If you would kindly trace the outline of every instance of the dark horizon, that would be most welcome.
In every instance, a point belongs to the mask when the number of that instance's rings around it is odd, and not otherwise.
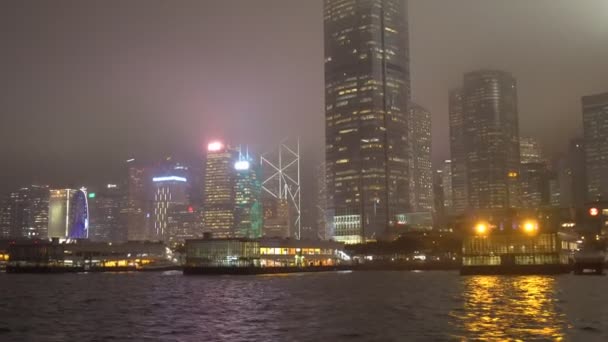
[[[3,29],[0,34],[5,46],[0,65],[2,87],[0,125],[1,158],[5,169],[0,188],[3,193],[34,182],[55,185],[116,181],[123,160],[133,157],[151,160],[170,154],[202,159],[206,141],[219,138],[238,144],[250,144],[254,150],[264,151],[286,136],[299,134],[310,159],[320,159],[323,151],[323,22],[321,1],[230,1],[214,2],[186,1],[178,2],[144,1],[91,3],[56,1],[52,3],[10,1],[0,4]],[[581,134],[582,126],[580,97],[608,91],[608,47],[605,43],[608,25],[605,19],[608,3],[601,0],[572,1],[492,2],[473,0],[446,3],[440,0],[410,0],[409,20],[413,100],[431,111],[433,122],[433,163],[449,158],[447,100],[448,90],[461,84],[464,72],[491,67],[509,72],[518,80],[520,135],[538,137],[550,157],[565,151],[569,139]]]

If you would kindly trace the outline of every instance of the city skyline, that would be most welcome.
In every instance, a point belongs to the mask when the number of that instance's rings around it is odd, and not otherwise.
[[[69,179],[79,184],[90,184],[93,180],[112,181],[119,173],[123,160],[131,156],[150,158],[170,154],[203,155],[206,141],[218,136],[234,141],[260,145],[259,150],[287,134],[294,135],[302,128],[303,149],[320,157],[323,110],[322,3],[290,1],[286,3],[267,1],[262,5],[233,1],[221,4],[185,3],[168,13],[160,3],[146,2],[145,10],[137,3],[101,6],[65,4],[30,4],[4,3],[1,13],[10,30],[3,30],[2,37],[8,44],[7,54],[3,56],[4,89],[0,137],[3,146],[12,146],[0,152],[0,156],[10,167],[0,184],[3,193],[32,183],[64,185]],[[443,159],[449,159],[447,138],[447,90],[461,83],[463,73],[485,67],[508,71],[518,80],[520,134],[538,138],[550,156],[567,151],[568,139],[582,134],[580,100],[582,96],[604,92],[600,86],[608,79],[603,63],[608,52],[601,36],[608,30],[602,15],[608,6],[605,2],[588,0],[583,5],[565,1],[537,1],[533,3],[488,4],[482,1],[461,1],[457,3],[411,0],[410,5],[410,27],[413,100],[430,109],[433,119],[433,160],[436,169]],[[230,18],[241,22],[220,34],[212,29]],[[549,118],[555,127],[550,136],[539,134]],[[561,28],[561,37],[552,30],[566,18],[569,25]],[[478,25],[459,27],[458,20],[476,20]],[[517,35],[512,33],[511,17],[518,17]],[[235,65],[231,78],[222,77],[222,73]],[[261,74],[268,87],[256,87]],[[288,20],[290,11],[298,10],[298,16]],[[247,59],[240,58],[245,50],[252,52]],[[61,23],[47,18],[63,17]],[[534,20],[543,13],[543,22]],[[117,29],[105,30],[110,24]]]

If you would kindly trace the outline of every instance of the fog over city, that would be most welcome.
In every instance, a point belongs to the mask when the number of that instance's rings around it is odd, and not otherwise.
[[[322,160],[324,136],[323,49],[323,1],[282,0],[228,1],[137,1],[61,2],[5,1],[0,4],[0,38],[4,45],[0,57],[0,157],[4,165],[0,188],[4,193],[19,185],[39,183],[75,186],[117,178],[125,158],[156,159],[172,153],[192,159],[202,157],[207,141],[219,138],[238,144],[249,144],[254,150],[265,151],[285,136],[300,135],[307,160]],[[433,119],[433,162],[449,158],[447,98],[448,90],[461,84],[463,73],[485,67],[510,71],[518,82],[520,134],[536,136],[550,156],[563,152],[569,138],[582,134],[580,96],[604,91],[608,82],[607,1],[599,0],[480,1],[411,0],[409,20],[413,100],[429,109]]]

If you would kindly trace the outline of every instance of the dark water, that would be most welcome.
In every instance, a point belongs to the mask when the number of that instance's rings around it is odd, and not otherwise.
[[[258,276],[185,277],[177,273],[86,274],[54,275],[20,275],[0,274],[0,341],[382,341],[525,340],[608,341],[608,277],[543,276],[497,277],[490,276],[462,277],[452,272],[355,272]]]

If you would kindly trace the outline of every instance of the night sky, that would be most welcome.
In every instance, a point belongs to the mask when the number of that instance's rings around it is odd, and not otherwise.
[[[64,1],[3,0],[0,4],[0,157],[2,168],[0,191],[5,192],[29,183],[44,183],[60,186],[117,180],[121,164],[128,157],[151,159],[171,154],[187,157],[202,156],[207,140],[221,137],[236,144],[250,144],[254,150],[262,151],[285,136],[300,134],[309,161],[322,156],[324,132],[322,1],[318,0]],[[481,68],[497,68],[512,72],[519,84],[520,134],[537,136],[551,155],[564,151],[569,138],[581,133],[580,96],[608,91],[608,0],[521,0],[499,1],[477,0],[410,0],[410,14],[413,100],[430,109],[433,115],[433,156],[435,163],[449,157],[448,138],[447,89],[460,85],[463,72]]]

